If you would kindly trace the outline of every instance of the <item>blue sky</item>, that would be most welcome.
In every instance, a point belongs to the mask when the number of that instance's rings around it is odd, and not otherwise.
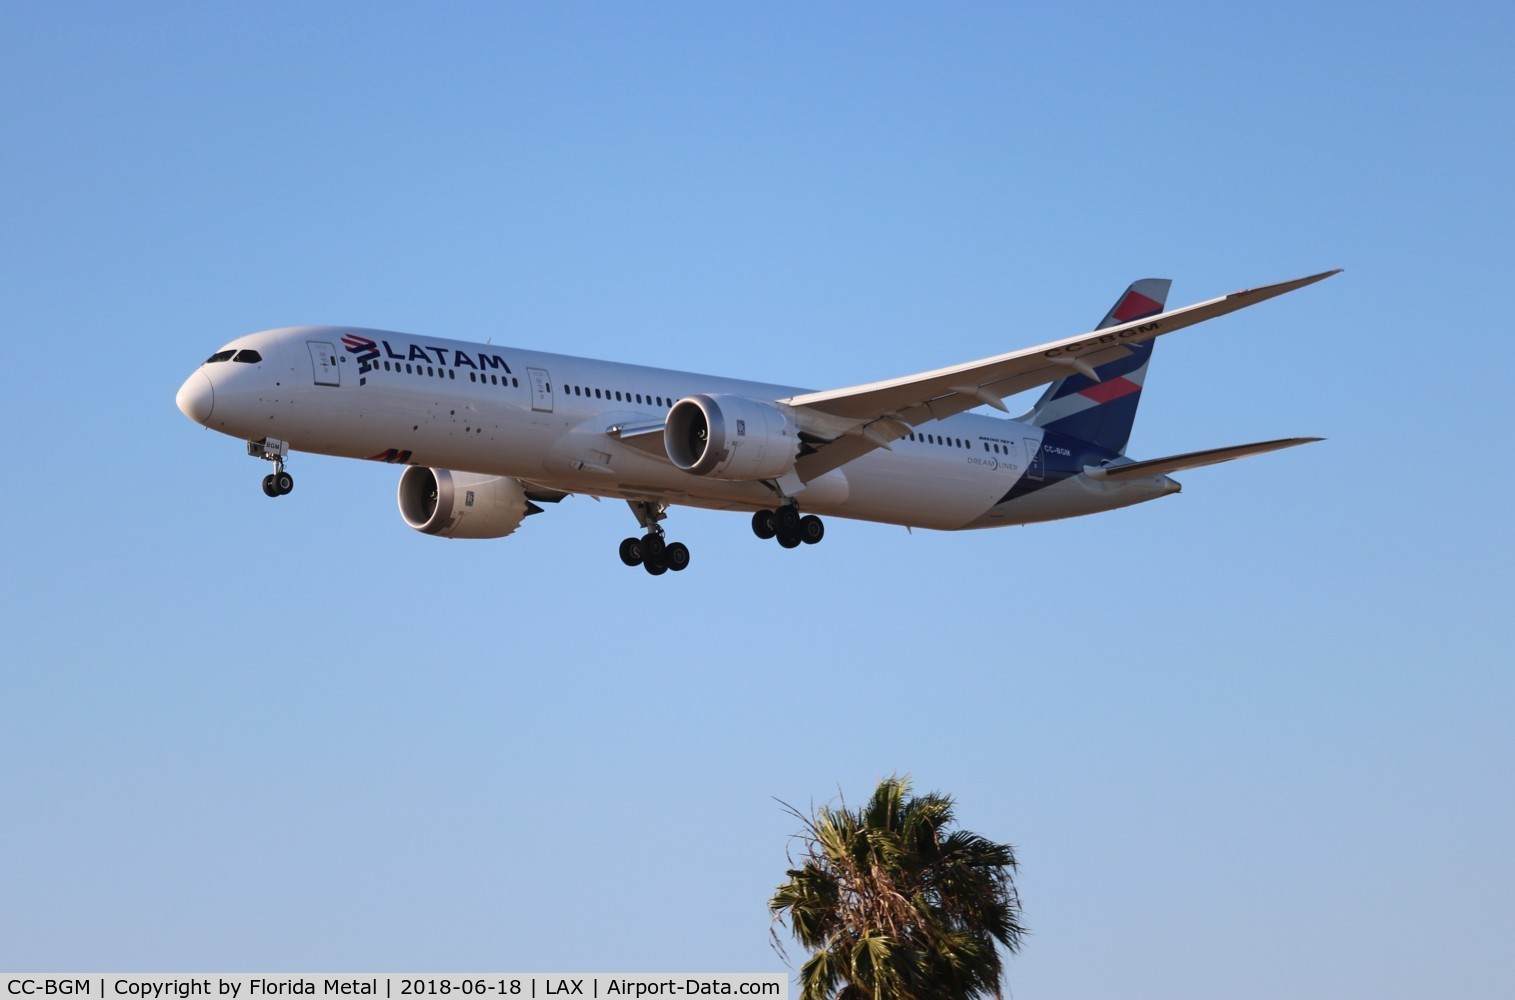
[[[859,797],[891,771],[958,796],[965,826],[1018,846],[1030,941],[1007,975],[1015,997],[1507,997],[1513,980],[1511,544],[1502,308],[1512,273],[1511,13],[1506,5],[1061,6],[721,5],[14,5],[0,10],[0,274],[8,356],[0,387],[9,432],[0,725],[0,967],[72,970],[777,970],[764,902],[784,875],[788,803]],[[1329,442],[1182,475],[1183,495],[1097,518],[958,536],[831,520],[825,545],[789,553],[751,538],[743,516],[676,510],[671,528],[695,553],[690,572],[656,579],[620,567],[613,549],[634,524],[624,505],[574,497],[502,542],[444,542],[407,531],[394,509],[394,468],[297,455],[295,495],[270,504],[238,443],[193,426],[172,405],[178,383],[218,344],[282,324],[339,323],[451,336],[824,388],[925,370],[1085,331],[1134,277],[1172,276],[1174,305],[1338,266],[1344,276],[1161,342],[1131,446],[1138,457],[1304,433]]]

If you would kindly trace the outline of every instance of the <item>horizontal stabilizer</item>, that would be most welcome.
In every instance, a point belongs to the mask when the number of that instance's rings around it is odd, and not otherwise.
[[[1205,450],[1111,467],[1085,469],[1085,474],[1097,479],[1116,480],[1147,477],[1216,464],[1244,457],[1323,440],[1317,437],[1299,437]]]

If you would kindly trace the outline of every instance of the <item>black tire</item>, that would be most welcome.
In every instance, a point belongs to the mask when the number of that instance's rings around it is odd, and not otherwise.
[[[644,561],[643,567],[650,575],[657,576],[661,575],[667,572],[669,567],[663,561],[656,561],[648,559]]]
[[[643,564],[642,544],[640,538],[628,537],[621,542],[619,548],[619,555],[622,562],[629,567],[634,567]]]
[[[799,528],[800,516],[797,509],[792,505],[785,505],[776,509],[773,513],[773,525],[776,532],[781,538],[785,535],[792,535],[797,534]]]
[[[690,562],[690,551],[683,543],[675,542],[667,546],[664,555],[664,560],[668,569],[675,572],[680,572],[687,568]]]
[[[279,495],[286,495],[293,491],[293,480],[291,475],[286,472],[275,473],[274,480],[274,485]]]
[[[266,496],[273,498],[279,495],[275,482],[275,478],[273,474],[269,474],[264,477],[262,484],[263,491]]]
[[[775,537],[774,512],[770,510],[761,510],[753,514],[752,521],[752,530],[759,539],[767,540]]]
[[[780,546],[786,549],[792,549],[798,547],[801,543],[801,539],[795,535],[791,535],[779,534],[778,539]]]
[[[800,519],[799,534],[802,541],[807,544],[817,544],[824,536],[824,524],[820,518],[814,515],[807,515]]]
[[[643,560],[647,563],[661,562],[666,549],[666,540],[661,534],[649,533],[642,538],[641,543]]]

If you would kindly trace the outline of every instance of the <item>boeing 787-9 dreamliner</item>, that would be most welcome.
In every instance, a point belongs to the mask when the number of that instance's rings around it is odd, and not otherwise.
[[[1139,461],[1125,453],[1156,338],[1320,281],[1336,270],[1165,311],[1168,279],[1139,279],[1123,293],[1095,331],[964,364],[864,385],[818,391],[643,366],[361,328],[291,327],[244,335],[213,353],[178,391],[177,406],[194,422],[246,441],[248,453],[274,464],[262,487],[270,498],[292,491],[287,455],[299,451],[399,464],[399,513],[417,531],[449,538],[504,538],[545,505],[575,493],[626,500],[643,532],[620,542],[620,560],[655,575],[689,566],[689,548],[666,539],[662,521],[675,505],[749,512],[753,533],[790,549],[823,539],[821,514],[939,530],[987,528],[1066,518],[1124,507],[1180,491],[1170,473],[1319,440],[1289,437]],[[1029,412],[1010,419],[1004,398],[1042,385],[1047,388]],[[984,406],[1006,412],[1004,417],[971,412]]]

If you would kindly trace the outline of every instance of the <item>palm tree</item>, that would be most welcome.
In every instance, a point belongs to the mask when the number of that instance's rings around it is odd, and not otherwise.
[[[800,944],[814,952],[801,968],[801,1000],[961,1000],[1000,995],[1001,961],[996,942],[1013,955],[1027,932],[1020,922],[1021,908],[1013,878],[1017,865],[1012,847],[963,830],[947,831],[953,821],[953,799],[936,793],[912,797],[909,777],[890,776],[880,782],[866,805],[859,809],[820,807],[812,819],[786,804],[786,808],[804,827],[795,837],[803,852],[769,902],[775,921],[787,923]],[[773,943],[783,952],[775,930]]]

